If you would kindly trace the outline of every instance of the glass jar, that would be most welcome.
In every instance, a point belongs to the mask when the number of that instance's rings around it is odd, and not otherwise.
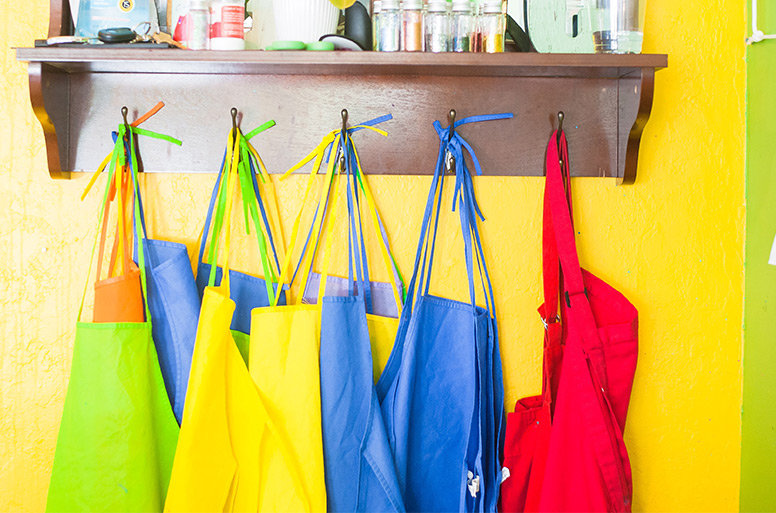
[[[437,53],[450,51],[450,17],[447,10],[447,0],[430,0],[427,9],[425,20],[425,50],[431,52]]]
[[[479,20],[479,24],[481,39],[482,51],[488,53],[500,53],[504,52],[505,15],[503,14],[502,0],[486,0],[482,8],[483,10]]]
[[[595,0],[593,39],[596,53],[641,53],[643,38],[643,30],[646,0]]]
[[[382,8],[382,0],[374,0],[372,7],[372,49],[375,51],[379,51],[380,47],[380,16]]]
[[[210,48],[210,0],[189,0],[188,34],[186,43],[188,48],[192,50],[206,50]]]
[[[423,0],[404,0],[402,7],[402,18],[401,35],[402,45],[401,49],[404,51],[424,51],[424,33],[423,4]]]
[[[469,52],[473,51],[472,39],[474,31],[475,21],[470,0],[454,0],[452,6],[452,14],[450,43],[451,51],[456,52]]]
[[[386,52],[400,51],[401,47],[401,12],[398,0],[382,0],[379,21],[380,30],[379,39],[379,50]]]

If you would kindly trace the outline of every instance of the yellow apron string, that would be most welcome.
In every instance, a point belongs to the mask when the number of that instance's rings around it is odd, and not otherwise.
[[[311,239],[304,256],[303,267],[301,268],[302,278],[295,302],[297,305],[302,304],[304,294],[311,271],[313,263],[313,258],[315,254],[314,250],[317,246],[321,226],[324,221],[326,210],[325,205],[327,198],[329,187],[332,187],[336,194],[336,186],[332,182],[337,159],[330,156],[329,162],[325,179],[324,185],[321,189],[321,197],[319,203],[318,213],[313,225],[313,231]],[[333,149],[337,147],[339,141],[340,135],[336,135],[334,141]]]
[[[86,279],[77,317],[77,322],[80,322],[87,292],[91,277],[91,270],[94,260],[98,241],[100,237],[102,223],[111,183],[112,176],[111,173],[115,173],[115,166],[117,159],[117,147],[121,142],[117,141],[109,160],[110,163],[108,181],[107,179],[102,202],[102,207],[99,212],[96,230],[87,273]]]
[[[111,159],[113,152],[112,154],[107,155],[91,178],[82,194],[81,199],[82,200],[86,197],[96,181],[98,176],[101,174]],[[130,124],[131,127],[137,127],[141,124],[149,119],[158,112],[166,105],[160,100],[155,106]]]
[[[315,160],[308,179],[301,206],[298,212],[293,225],[288,248],[283,262],[279,283],[282,287],[290,277],[291,271],[291,263],[298,235],[303,210],[315,182],[315,178],[320,168],[325,152],[327,146],[335,141],[335,130],[326,136],[316,148],[301,161],[294,166],[281,177],[282,181],[294,171],[299,169],[309,162]],[[272,306],[277,306],[279,298],[278,294]]]
[[[227,185],[227,200],[224,221],[224,247],[223,256],[224,260],[223,269],[223,275],[221,285],[225,290],[228,297],[230,292],[229,271],[229,257],[231,233],[231,219],[233,199],[233,194],[236,187],[238,175],[239,152],[236,149],[236,139],[235,135],[239,136],[239,132],[236,134],[233,129],[230,133],[230,141],[227,152],[227,158],[230,162],[229,173],[229,179]]]
[[[252,145],[248,142],[248,149],[258,163],[260,174],[265,180],[258,182],[262,197],[270,199],[267,206],[267,214],[270,224],[270,228],[273,232],[274,238],[279,239],[275,245],[275,250],[279,253],[278,260],[285,261],[285,251],[286,243],[282,228],[280,221],[280,216],[279,207],[276,194],[276,188],[271,176],[267,171],[262,159]],[[284,283],[280,282],[278,286],[282,287]],[[282,271],[278,268],[278,275]]]
[[[323,266],[321,272],[321,279],[319,284],[318,299],[319,305],[325,294],[326,284],[328,276],[329,263],[331,257],[333,241],[333,229],[338,217],[339,205],[339,180],[342,170],[342,165],[337,165],[337,172],[334,178],[334,182],[332,187],[333,191],[332,217],[327,221],[326,238],[326,244],[324,254]],[[348,230],[351,228],[348,225]],[[361,291],[362,295],[365,292]],[[348,179],[346,176],[346,183]]]
[[[396,270],[388,252],[386,245],[383,240],[382,233],[377,213],[377,209],[375,201],[368,183],[367,176],[361,172],[361,182],[363,187],[374,229],[379,239],[379,246],[383,261],[391,281],[394,297],[397,307],[398,316],[401,316],[403,305],[401,297],[401,291],[396,280]],[[359,169],[362,169],[360,159],[354,145],[353,147],[354,154]]]

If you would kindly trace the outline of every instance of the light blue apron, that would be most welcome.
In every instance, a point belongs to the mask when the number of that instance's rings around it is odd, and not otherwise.
[[[393,351],[377,388],[406,511],[441,512],[496,512],[500,479],[499,455],[503,438],[504,418],[503,408],[504,394],[492,289],[481,245],[477,217],[483,219],[475,199],[472,180],[464,160],[464,148],[470,154],[478,175],[481,169],[472,149],[452,128],[443,129],[438,121],[434,124],[441,141],[437,163],[424,215],[413,274]],[[429,290],[445,175],[443,168],[448,151],[455,160],[455,191],[453,209],[458,211],[463,235],[470,301],[466,303],[430,295]],[[454,126],[483,121],[511,118],[511,113],[467,118],[457,122]],[[486,303],[484,308],[476,305],[475,272],[479,274]]]
[[[338,291],[330,295],[329,278],[326,283],[326,293],[321,302],[322,314],[320,348],[320,374],[323,442],[328,512],[385,512],[400,513],[405,512],[373,379],[373,360],[366,313],[375,314],[372,292],[378,289],[370,282],[360,207],[363,200],[358,183],[363,178],[349,133],[345,132],[340,140],[337,154],[344,156],[344,169],[347,185],[349,273],[346,280],[340,279]],[[393,308],[398,311],[392,288],[387,289],[394,303]]]

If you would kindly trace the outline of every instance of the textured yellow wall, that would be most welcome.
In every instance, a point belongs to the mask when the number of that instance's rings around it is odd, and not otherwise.
[[[635,511],[733,511],[738,509],[741,387],[741,344],[744,218],[744,0],[649,0],[645,51],[669,53],[670,68],[658,74],[654,112],[645,135],[637,185],[617,188],[611,180],[577,179],[573,185],[581,257],[584,265],[625,293],[640,310],[641,351],[626,438],[631,451],[635,485]],[[10,46],[28,46],[46,31],[48,1],[0,2],[0,199],[0,511],[42,511],[69,370],[76,314],[92,241],[97,193],[82,203],[78,198],[86,177],[56,182],[48,179],[42,133],[29,106],[25,65],[16,63]],[[481,178],[475,184],[487,218],[483,231],[496,291],[509,402],[538,390],[542,328],[535,310],[540,301],[540,178]],[[185,242],[194,250],[213,176],[144,176],[152,235]],[[373,178],[372,183],[401,267],[409,274],[429,178]],[[278,186],[287,234],[302,180],[292,179]],[[437,290],[465,291],[463,284],[452,287],[463,266],[437,266]]]

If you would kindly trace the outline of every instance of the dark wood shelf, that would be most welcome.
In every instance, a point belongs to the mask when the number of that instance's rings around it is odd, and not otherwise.
[[[337,74],[362,75],[472,76],[495,77],[622,78],[638,73],[644,68],[659,69],[667,66],[667,55],[645,55],[553,54],[523,53],[484,54],[451,53],[443,54],[419,53],[344,52],[192,51],[102,47],[67,48],[47,47],[17,49],[17,59],[26,61],[43,63],[69,73],[156,73],[325,75]]]
[[[284,172],[315,145],[323,135],[338,126],[340,109],[347,108],[354,123],[389,113],[395,118],[383,126],[389,133],[388,140],[371,133],[359,134],[366,172],[374,174],[432,174],[438,140],[431,124],[437,119],[444,121],[450,108],[455,108],[460,116],[513,111],[515,119],[463,127],[461,131],[478,152],[485,174],[508,176],[541,176],[544,172],[544,149],[559,110],[565,111],[574,176],[616,177],[621,184],[635,181],[640,139],[651,110],[655,71],[667,66],[667,55],[540,54],[536,53],[458,54],[347,52],[201,52],[159,49],[94,47],[72,48],[18,48],[17,59],[28,61],[32,103],[46,135],[49,169],[52,177],[68,177],[70,171],[91,171],[112,146],[108,133],[120,121],[119,111],[124,104],[137,114],[162,99],[168,106],[149,123],[149,128],[179,137],[185,144],[179,149],[155,140],[141,141],[145,172],[213,172],[218,165],[233,106],[241,112],[244,128],[249,129],[271,118],[279,123],[256,143],[271,173]]]
[[[358,135],[365,171],[374,174],[432,174],[439,140],[431,124],[438,119],[445,125],[447,112],[454,107],[461,116],[512,111],[515,119],[461,127],[460,131],[476,150],[485,174],[509,176],[543,176],[544,151],[560,110],[565,111],[573,176],[616,177],[619,184],[635,181],[641,135],[651,112],[655,71],[667,66],[667,55],[540,54],[536,53],[460,54],[345,52],[184,51],[175,49],[96,47],[59,47],[18,48],[17,59],[29,62],[31,102],[46,137],[49,172],[53,178],[67,178],[70,171],[91,171],[112,147],[109,133],[120,122],[120,108],[125,105],[136,115],[162,100],[167,107],[147,124],[149,128],[178,137],[185,144],[180,148],[154,140],[141,140],[144,172],[213,172],[217,169],[231,122],[230,108],[238,107],[246,130],[272,118],[279,124],[255,142],[270,172],[284,172],[340,122],[340,109],[347,108],[354,123],[389,113],[395,118],[382,126],[390,133],[387,139],[365,131]],[[68,0],[50,0],[49,37],[73,34]]]

